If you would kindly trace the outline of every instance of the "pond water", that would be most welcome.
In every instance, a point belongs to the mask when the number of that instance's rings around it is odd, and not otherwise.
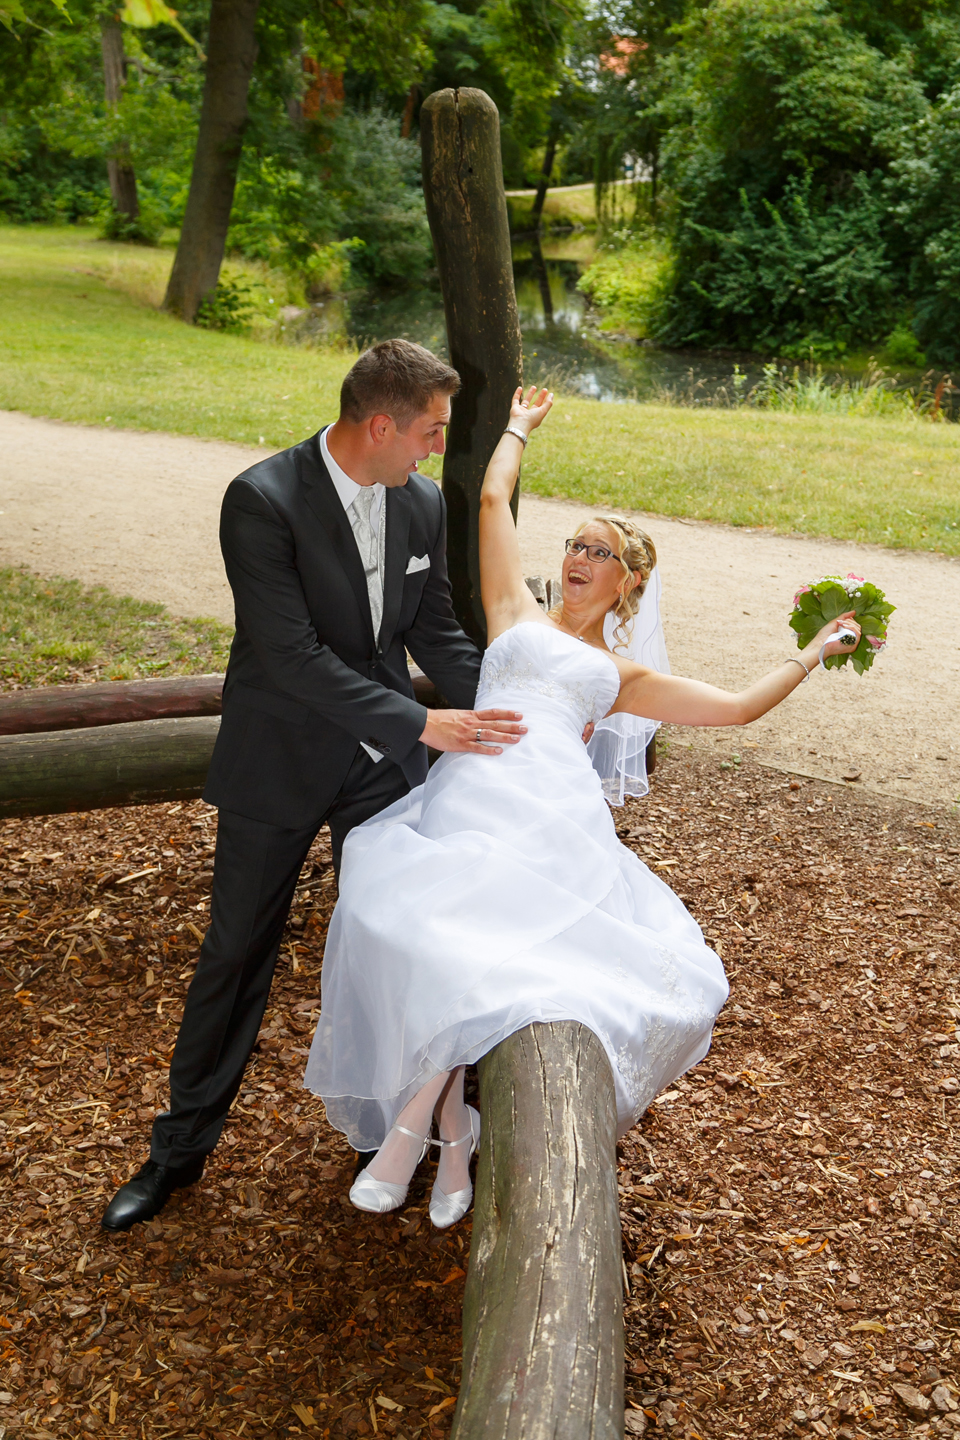
[[[763,362],[755,357],[726,353],[666,350],[649,344],[604,336],[598,328],[599,318],[577,284],[594,251],[594,236],[584,231],[567,236],[545,240],[541,248],[522,235],[514,240],[514,274],[524,351],[524,375],[589,398],[618,401],[670,399],[691,404],[724,404],[734,400],[733,367],[738,364],[747,391],[762,379]],[[387,294],[372,292],[333,297],[314,307],[308,329],[315,334],[345,334],[360,346],[391,336],[408,337],[446,358],[446,335],[440,287],[426,285]],[[854,379],[858,372],[851,367],[824,367],[825,375]],[[903,375],[905,383],[915,384],[920,375]]]

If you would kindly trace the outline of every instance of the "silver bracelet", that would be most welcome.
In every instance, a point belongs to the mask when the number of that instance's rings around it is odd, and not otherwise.
[[[804,680],[800,683],[806,683],[810,677],[810,669],[807,668],[803,661],[796,657],[790,656],[792,657],[787,657],[783,663],[796,663],[805,671]]]
[[[507,426],[502,434],[509,434],[519,439],[525,449],[527,445],[529,437],[517,427]]]

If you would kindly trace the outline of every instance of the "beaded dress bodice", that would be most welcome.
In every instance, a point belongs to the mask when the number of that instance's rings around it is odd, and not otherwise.
[[[579,732],[590,721],[596,722],[608,713],[619,692],[620,678],[614,661],[598,650],[548,625],[533,621],[520,623],[496,638],[484,656],[476,702],[476,709],[514,706],[521,711],[535,697],[571,714]]]

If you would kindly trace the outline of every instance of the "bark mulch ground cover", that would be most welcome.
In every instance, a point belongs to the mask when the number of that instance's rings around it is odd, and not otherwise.
[[[652,796],[614,813],[623,838],[681,894],[725,957],[733,987],[709,1057],[662,1096],[620,1147],[627,1335],[627,1433],[695,1438],[960,1433],[960,1165],[953,1110],[960,1087],[960,918],[956,901],[960,824],[954,816],[672,747],[661,760]],[[448,1435],[458,1385],[460,1309],[470,1222],[438,1235],[425,1216],[430,1169],[417,1177],[406,1209],[382,1220],[362,1216],[346,1202],[351,1157],[300,1080],[319,999],[321,943],[336,894],[324,835],[303,874],[258,1048],[219,1148],[199,1185],[178,1194],[153,1224],[116,1238],[99,1231],[99,1212],[115,1186],[143,1160],[151,1118],[164,1101],[166,1069],[207,908],[216,814],[197,802],[6,822],[0,829],[0,985],[4,1033],[0,1073],[0,1435],[237,1438]]]

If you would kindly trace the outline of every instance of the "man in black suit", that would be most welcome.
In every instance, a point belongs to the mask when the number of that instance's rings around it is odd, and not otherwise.
[[[428,748],[495,754],[522,734],[519,714],[473,710],[481,656],[454,619],[446,570],[444,501],[435,483],[417,474],[417,462],[442,451],[458,374],[419,346],[394,339],[363,353],[342,384],[340,417],[334,425],[240,474],[226,490],[221,517],[221,547],[235,602],[236,630],[224,686],[222,720],[203,798],[220,808],[209,926],[189,990],[170,1072],[171,1108],[154,1121],[150,1160],[116,1194],[103,1216],[103,1227],[117,1232],[158,1213],[174,1190],[198,1180],[235,1098],[264,1013],[282,934],[301,867],[320,826],[329,823],[336,869],[348,831],[423,782]],[[452,705],[461,709],[429,710],[414,700],[407,651]]]

